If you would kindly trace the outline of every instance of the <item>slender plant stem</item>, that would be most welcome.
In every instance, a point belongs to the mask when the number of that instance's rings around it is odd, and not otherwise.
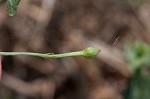
[[[72,52],[60,54],[44,54],[40,53],[28,52],[0,52],[0,55],[3,56],[35,56],[45,58],[61,58],[65,57],[78,56],[82,56],[82,51],[77,51],[79,52]]]
[[[93,58],[94,57],[98,54],[100,50],[96,48],[88,47],[90,48],[86,48],[86,49],[81,51],[71,52],[60,54],[44,54],[40,53],[26,52],[0,52],[0,55],[3,56],[21,56],[19,55],[24,56],[34,56],[48,59],[59,58],[68,57],[81,56],[89,58]]]

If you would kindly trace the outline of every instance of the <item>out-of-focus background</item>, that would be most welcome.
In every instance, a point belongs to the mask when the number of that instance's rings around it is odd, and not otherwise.
[[[128,43],[138,40],[150,43],[150,5],[149,0],[21,0],[16,16],[10,17],[5,7],[5,0],[0,7],[0,47],[1,51],[14,51],[50,53],[59,53],[82,50],[83,49],[90,46],[99,48],[101,51],[97,57],[93,59],[88,59],[80,57],[73,58],[53,59],[52,61],[34,57],[17,56],[13,57],[3,57],[3,72],[2,79],[0,82],[0,99],[124,99],[123,94],[127,87],[128,79],[131,77],[132,73],[129,68],[129,65],[124,56],[124,46]]]

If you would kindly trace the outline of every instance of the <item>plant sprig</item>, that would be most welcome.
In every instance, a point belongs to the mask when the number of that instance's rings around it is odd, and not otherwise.
[[[21,0],[7,0],[6,3],[6,7],[10,16],[14,16],[16,14],[18,6]],[[0,0],[0,2],[1,4],[3,0]]]
[[[7,0],[6,5],[8,11],[10,16],[14,16],[15,15],[19,4],[21,0]]]
[[[80,56],[88,58],[93,58],[97,56],[100,51],[99,49],[91,47],[89,47],[81,51],[71,52],[60,54],[44,54],[40,53],[26,52],[0,52],[0,55],[3,56],[19,56],[17,55],[21,56],[19,55],[24,56],[34,56],[43,58],[48,59],[60,58],[69,57]]]

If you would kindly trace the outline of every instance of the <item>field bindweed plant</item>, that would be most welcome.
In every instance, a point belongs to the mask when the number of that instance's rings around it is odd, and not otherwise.
[[[72,57],[79,56],[89,58],[93,58],[98,55],[98,53],[101,51],[99,49],[91,47],[89,47],[81,51],[71,52],[60,54],[48,54],[50,53],[46,54],[39,53],[27,52],[0,52],[0,55],[3,56],[16,56],[20,55],[27,56],[34,56],[43,58],[48,59],[62,58],[67,57]]]
[[[62,58],[67,57],[72,57],[79,56],[89,58],[93,58],[97,56],[100,51],[99,49],[91,47],[89,47],[81,51],[71,52],[60,54],[45,54],[41,53],[27,52],[0,52],[0,56],[18,56],[18,55],[21,56],[19,55],[24,56],[34,56],[43,58],[48,59]],[[21,0],[7,0],[6,2],[6,6],[10,16],[14,16],[15,15],[19,4]],[[1,69],[2,65],[0,64],[0,79],[1,77],[2,71]],[[3,0],[0,0],[0,4],[2,1]],[[1,64],[1,57],[0,58],[0,62]]]
[[[48,59],[54,59],[58,58],[71,57],[77,57],[77,56],[89,58],[93,58],[97,56],[99,54],[100,50],[96,48],[90,47],[87,48],[81,51],[71,52],[60,54],[51,54],[47,53],[45,54],[41,53],[27,52],[0,52],[0,55],[3,56],[32,56]],[[1,77],[2,71],[1,67],[2,69],[2,65],[0,64],[0,79]],[[1,56],[0,58],[0,63],[1,63]]]

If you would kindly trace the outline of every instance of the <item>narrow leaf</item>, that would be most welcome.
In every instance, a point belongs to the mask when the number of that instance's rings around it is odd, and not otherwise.
[[[19,4],[21,0],[7,0],[6,6],[10,16],[14,16],[15,15]]]

